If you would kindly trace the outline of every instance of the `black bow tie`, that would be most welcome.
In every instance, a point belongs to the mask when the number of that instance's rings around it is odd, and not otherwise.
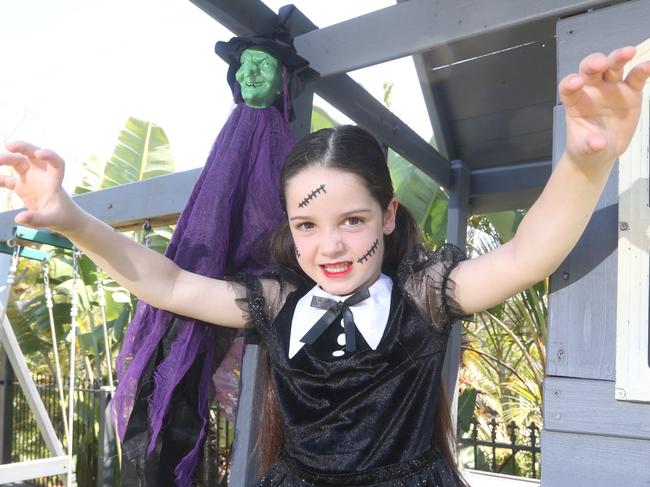
[[[321,317],[303,337],[300,341],[306,344],[313,344],[324,331],[334,322],[343,316],[345,335],[345,346],[346,352],[354,352],[356,348],[355,325],[352,313],[350,307],[360,303],[370,298],[369,289],[365,288],[342,301],[338,301],[323,297],[313,296],[311,306],[314,307],[327,310],[325,314]]]

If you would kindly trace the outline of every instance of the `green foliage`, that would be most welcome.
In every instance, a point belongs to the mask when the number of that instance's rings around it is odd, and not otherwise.
[[[384,81],[383,85],[384,95],[384,100],[383,98],[384,103],[387,108],[390,108],[392,104],[392,94],[394,86],[394,82],[392,81]]]
[[[315,106],[312,109],[311,122],[310,133],[324,128],[331,128],[341,125],[323,109],[319,107]]]
[[[75,193],[79,194],[115,186],[139,181],[174,172],[174,165],[168,139],[162,128],[150,122],[130,117],[118,137],[118,141],[109,160],[103,166],[98,164],[96,159],[90,164],[84,164],[84,174],[81,185],[76,188]]]
[[[474,418],[477,395],[477,391],[471,387],[467,387],[459,394],[458,403],[458,413],[457,420],[461,433],[467,433],[470,428],[472,419]]]
[[[426,175],[394,151],[389,150],[388,157],[388,163],[395,193],[401,204],[408,208],[414,217],[423,233],[425,239],[435,247],[440,246],[446,239],[448,196],[442,187],[437,184]]]

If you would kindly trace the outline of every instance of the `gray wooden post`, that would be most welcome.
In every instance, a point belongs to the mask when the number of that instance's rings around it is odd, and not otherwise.
[[[14,389],[13,385],[14,375],[11,365],[5,352],[0,347],[0,464],[8,464],[12,462],[13,412],[13,405]]]
[[[313,95],[314,93],[311,84],[304,86],[304,90],[300,94],[293,102],[295,118],[291,125],[294,137],[297,141],[310,133],[311,123],[311,118],[313,103]]]
[[[106,385],[100,388],[99,397],[99,428],[98,447],[97,470],[97,487],[112,487],[114,484],[115,460],[116,456],[116,438],[114,417],[109,404],[112,394],[112,389]]]
[[[14,377],[12,368],[7,356],[0,343],[0,464],[6,464],[11,463],[12,437],[13,403],[13,389],[12,385]],[[9,271],[11,257],[0,253],[0,282],[5,282]],[[0,292],[0,301],[2,308],[7,309],[8,296],[7,287],[4,287]]]
[[[262,354],[259,345],[246,345],[241,372],[241,390],[239,398],[235,430],[235,438],[229,483],[229,487],[245,487],[253,485],[258,475],[259,465],[259,454],[254,449],[260,426],[260,410],[262,387],[262,380],[258,373]]]
[[[448,213],[447,240],[463,249],[466,247],[466,241],[467,221],[470,213],[469,202],[470,170],[461,160],[453,160],[451,170],[451,180]],[[453,427],[456,428],[458,399],[457,382],[460,359],[460,350],[462,331],[461,325],[458,321],[452,328],[448,342],[442,374],[442,379],[449,397]]]

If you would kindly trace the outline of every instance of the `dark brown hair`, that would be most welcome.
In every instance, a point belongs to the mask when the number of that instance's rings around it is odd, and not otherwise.
[[[317,166],[342,170],[356,175],[365,185],[371,195],[383,209],[387,208],[394,195],[392,183],[383,147],[369,132],[357,126],[345,125],[312,133],[295,144],[287,158],[282,171],[280,183],[280,198],[286,211],[285,189],[289,180],[308,167]],[[281,420],[271,382],[268,354],[266,354],[263,392],[262,423],[260,443],[262,470],[268,469],[277,459],[283,443]],[[423,244],[418,225],[408,210],[400,204],[397,209],[395,230],[390,235],[384,235],[384,257],[381,271],[394,277],[400,262],[407,253]],[[455,434],[444,384],[440,382],[440,391],[434,427],[434,443],[453,470],[461,485],[466,485],[457,467],[455,457]],[[286,219],[274,232],[270,244],[271,257],[274,263],[287,266],[302,273],[296,258],[294,245],[288,222]]]

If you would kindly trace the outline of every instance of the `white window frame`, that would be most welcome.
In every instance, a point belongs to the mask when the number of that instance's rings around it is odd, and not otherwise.
[[[649,327],[650,297],[650,195],[649,178],[650,154],[650,81],[645,85],[642,112],[638,127],[628,149],[619,159],[619,218],[617,303],[616,374],[615,398],[623,401],[650,402]],[[630,65],[650,59],[650,38],[637,47],[637,53]]]

